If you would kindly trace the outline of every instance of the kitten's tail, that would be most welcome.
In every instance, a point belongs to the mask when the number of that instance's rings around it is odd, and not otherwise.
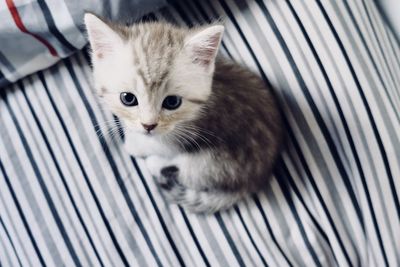
[[[200,213],[214,213],[218,211],[227,209],[229,208],[244,197],[244,193],[242,192],[211,191],[200,191],[185,187],[181,185],[177,184],[171,188],[166,192],[167,197],[172,201],[180,205],[191,212]]]

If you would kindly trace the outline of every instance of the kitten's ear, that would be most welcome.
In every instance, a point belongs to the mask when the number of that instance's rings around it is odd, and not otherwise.
[[[220,25],[214,25],[216,26],[211,26],[189,37],[185,42],[185,48],[189,53],[192,58],[193,62],[201,65],[207,68],[213,66],[218,50],[222,37],[224,30],[224,26]]]
[[[111,53],[115,50],[117,45],[121,43],[122,41],[121,37],[108,25],[102,20],[96,16],[90,13],[85,13],[84,20],[88,35],[90,44],[93,52],[93,56],[100,59],[107,55]]]

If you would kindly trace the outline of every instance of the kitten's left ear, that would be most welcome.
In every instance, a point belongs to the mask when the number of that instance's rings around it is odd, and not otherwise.
[[[218,50],[222,37],[224,30],[224,26],[220,25],[216,25],[207,28],[189,37],[185,42],[185,48],[188,52],[191,57],[193,62],[205,67],[209,70],[213,66]]]
[[[90,13],[85,13],[84,20],[93,54],[96,59],[100,59],[110,54],[117,49],[117,47],[122,41],[121,37],[105,22],[95,15]]]

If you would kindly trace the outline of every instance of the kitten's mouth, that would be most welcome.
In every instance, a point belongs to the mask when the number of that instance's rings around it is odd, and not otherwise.
[[[143,131],[142,134],[144,134],[146,136],[150,137],[159,135],[161,133],[156,132],[152,130],[153,131]]]

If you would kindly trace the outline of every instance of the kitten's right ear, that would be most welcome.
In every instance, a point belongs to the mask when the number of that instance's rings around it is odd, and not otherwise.
[[[121,43],[122,41],[121,37],[108,25],[102,20],[98,17],[90,13],[86,13],[84,16],[84,20],[88,35],[90,44],[92,48],[93,54],[97,59],[101,59],[115,50],[117,45]]]
[[[215,25],[204,29],[190,37],[185,42],[185,47],[188,52],[192,58],[192,61],[208,69],[214,65],[215,60],[224,30],[224,26],[220,25]]]

